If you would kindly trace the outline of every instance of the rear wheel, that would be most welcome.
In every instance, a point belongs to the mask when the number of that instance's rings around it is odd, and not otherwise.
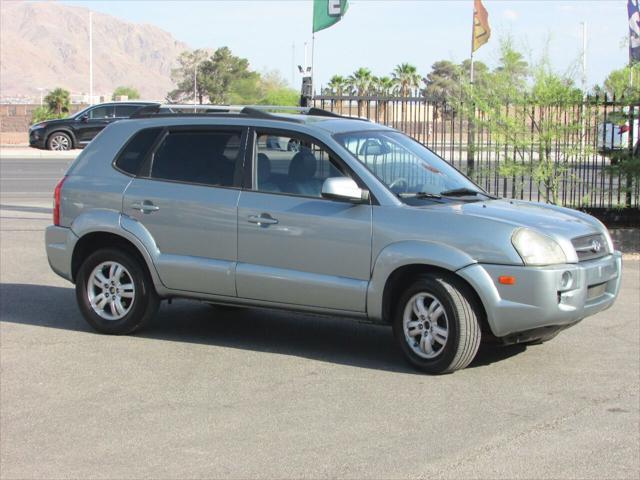
[[[62,151],[66,151],[72,149],[72,142],[71,138],[68,134],[61,132],[54,132],[49,138],[47,142],[47,146],[49,150]]]
[[[428,373],[434,374],[451,372],[465,367],[474,359],[480,344],[481,334],[479,321],[480,312],[468,287],[454,277],[440,274],[426,274],[416,279],[400,298],[395,310],[393,322],[394,336],[406,359],[414,366]]]
[[[160,301],[146,268],[129,252],[111,249],[103,249],[95,252],[82,263],[76,279],[76,298],[81,311],[89,324],[101,333],[121,335],[131,333],[141,328],[155,315]]]

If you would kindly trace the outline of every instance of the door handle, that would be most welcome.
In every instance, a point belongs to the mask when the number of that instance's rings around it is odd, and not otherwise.
[[[141,203],[133,203],[129,206],[134,210],[140,211],[142,213],[151,213],[159,210],[160,208],[152,203],[151,201],[146,200]]]
[[[248,216],[248,222],[256,224],[260,226],[266,226],[275,224],[279,223],[277,219],[271,217],[269,214],[264,213],[260,215],[252,215]]]

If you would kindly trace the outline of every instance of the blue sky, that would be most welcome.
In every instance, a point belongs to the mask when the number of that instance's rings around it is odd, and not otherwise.
[[[315,53],[316,83],[325,84],[333,73],[347,75],[360,66],[370,67],[377,75],[388,74],[396,64],[406,61],[416,65],[424,76],[434,62],[441,59],[461,61],[469,56],[473,0],[350,0],[350,8],[343,20],[336,25],[316,34]],[[195,48],[228,46],[236,54],[247,58],[256,70],[277,69],[289,82],[292,77],[292,45],[295,45],[295,64],[303,64],[303,44],[311,41],[312,0],[126,1],[82,1],[63,2],[86,7],[137,23],[149,23],[168,31],[176,38]],[[628,32],[626,0],[575,1],[569,0],[485,0],[493,33],[490,41],[476,53],[476,58],[492,66],[496,63],[499,37],[511,35],[517,47],[530,59],[537,60],[546,48],[554,67],[561,71],[575,70],[577,79],[582,47],[580,22],[586,21],[588,28],[588,85],[603,81],[609,71],[624,66],[629,55],[623,41]],[[297,87],[300,78],[296,75],[294,79]]]

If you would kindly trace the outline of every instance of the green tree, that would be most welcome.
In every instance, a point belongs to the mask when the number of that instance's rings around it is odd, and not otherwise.
[[[506,68],[494,71],[486,88],[473,88],[467,85],[469,115],[478,127],[489,133],[496,144],[506,146],[499,154],[499,174],[504,177],[511,177],[514,181],[512,194],[517,195],[516,179],[528,175],[538,184],[541,196],[551,203],[558,203],[560,182],[567,169],[572,156],[588,153],[580,150],[582,127],[578,110],[570,107],[581,104],[582,94],[571,78],[553,71],[547,59],[543,57],[538,64],[528,70],[528,77],[522,78],[521,73],[512,77]],[[503,42],[501,47],[503,58],[519,58],[508,50],[513,48],[509,42]],[[566,138],[579,139],[573,142],[565,142]]]
[[[612,71],[605,80],[604,85],[604,89],[608,96],[618,99],[623,98],[631,102],[640,100],[640,63],[636,63],[635,65]]]
[[[207,79],[202,74],[202,65],[207,59],[209,54],[206,50],[200,49],[182,52],[177,58],[178,67],[172,69],[171,76],[172,81],[176,84],[176,88],[167,94],[167,100],[171,102],[177,102],[192,101],[194,94],[194,76],[197,70],[197,95],[198,101],[201,105],[207,92]]]
[[[451,102],[455,99],[459,99],[462,91],[462,71],[459,65],[447,60],[436,61],[432,66],[431,70],[423,80],[425,87],[422,92],[425,97],[432,101],[439,102]]]
[[[65,114],[69,112],[70,98],[70,92],[62,88],[58,87],[51,91],[45,96],[44,101],[51,112],[57,115]]]
[[[228,98],[234,83],[243,80],[249,79],[257,74],[249,70],[249,63],[247,59],[235,56],[228,47],[221,47],[216,50],[209,60],[203,62],[201,69],[204,79],[204,83],[209,100],[213,104],[224,104],[228,102]]]
[[[114,100],[118,97],[125,96],[130,100],[135,100],[140,98],[139,92],[135,88],[127,86],[117,86],[113,92],[112,96],[112,100]]]
[[[400,95],[404,97],[409,96],[411,90],[416,88],[420,85],[421,78],[417,71],[416,67],[408,63],[401,63],[395,67],[392,73],[392,78],[398,86]]]

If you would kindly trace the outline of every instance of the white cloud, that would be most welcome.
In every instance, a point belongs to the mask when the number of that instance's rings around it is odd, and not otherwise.
[[[502,12],[502,17],[507,20],[512,21],[516,21],[519,17],[519,16],[518,12],[512,9],[507,9]]]

